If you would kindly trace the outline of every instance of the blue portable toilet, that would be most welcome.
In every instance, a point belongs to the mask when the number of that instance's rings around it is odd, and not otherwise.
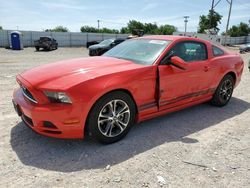
[[[11,41],[12,49],[15,50],[21,50],[23,49],[22,38],[22,33],[18,31],[14,31],[10,33],[11,37]]]

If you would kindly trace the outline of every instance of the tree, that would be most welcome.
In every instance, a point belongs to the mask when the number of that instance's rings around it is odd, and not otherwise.
[[[159,34],[164,35],[168,34],[169,35],[173,34],[173,32],[177,31],[177,28],[175,26],[166,24],[167,25],[162,25],[158,27],[157,24],[153,23],[142,23],[138,21],[134,20],[131,20],[127,25],[127,27],[123,27],[120,32],[123,33],[134,33],[134,30],[143,30],[144,32],[144,34]]]
[[[127,30],[130,34],[131,32],[132,34],[133,30],[137,29],[140,30],[144,30],[144,24],[138,21],[134,20],[130,20],[128,24],[127,25]]]
[[[104,33],[117,34],[119,33],[119,30],[106,28],[105,27],[103,28],[98,30],[99,33]]]
[[[236,26],[237,25],[233,25],[228,31],[228,33],[231,37],[246,36],[249,34],[250,34],[250,26],[249,28],[248,24],[241,22],[240,24]]]
[[[111,33],[115,34],[119,33],[119,30],[106,28],[105,27],[100,29],[94,28],[96,27],[86,26],[82,26],[80,29],[81,32],[97,33],[109,33],[113,34]]]
[[[222,15],[221,15],[213,10],[210,10],[207,16],[203,15],[200,16],[199,22],[199,26],[198,33],[205,33],[205,30],[209,29],[213,29],[218,33],[220,29],[218,27],[219,24],[221,23]],[[211,18],[211,22],[210,24],[210,20]]]
[[[86,32],[93,33],[97,33],[98,31],[98,29],[94,27],[88,26],[82,26],[80,29],[81,32]]]
[[[167,25],[163,25],[158,28],[157,33],[157,34],[164,35],[172,35],[173,33],[173,32],[177,31],[177,28],[174,26],[166,24]]]
[[[2,26],[0,26],[0,31],[3,30]]]
[[[145,34],[157,34],[158,26],[154,23],[144,23],[143,29]]]
[[[47,29],[44,31],[49,32],[69,32],[69,29],[66,27],[60,26],[58,26],[52,29]]]
[[[122,27],[120,31],[121,34],[125,34],[129,33],[129,31],[127,27]]]
[[[156,34],[169,35],[173,34],[173,32],[177,31],[177,28],[175,26],[171,25],[161,25],[159,28],[156,23],[144,23],[134,20],[130,20],[127,24],[127,26],[126,27],[122,27],[120,31],[119,31],[115,29],[104,28],[98,29],[94,27],[88,26],[83,26],[80,28],[81,32],[100,33],[118,33],[127,34],[140,35],[141,33],[148,34]]]

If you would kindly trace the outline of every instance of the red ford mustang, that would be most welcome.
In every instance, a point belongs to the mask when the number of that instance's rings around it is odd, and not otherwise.
[[[243,62],[239,55],[230,53],[219,46],[197,38],[174,36],[149,36],[125,41],[100,57],[75,59],[45,65],[22,73],[17,76],[17,81],[21,87],[14,91],[13,102],[15,109],[24,122],[33,130],[43,135],[61,138],[82,138],[86,135],[90,135],[95,139],[104,143],[111,143],[119,140],[126,135],[133,124],[151,118],[197,104],[209,101],[216,106],[224,106],[229,102],[234,89],[240,81],[243,68]]]

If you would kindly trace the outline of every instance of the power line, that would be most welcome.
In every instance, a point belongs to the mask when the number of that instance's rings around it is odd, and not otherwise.
[[[210,11],[211,11],[211,15],[209,23],[209,29],[211,29],[212,25],[212,20],[214,12],[214,8],[222,1],[220,0],[218,0],[215,4],[215,0],[212,0],[212,3]]]
[[[226,0],[229,5],[229,9],[227,21],[226,27],[225,38],[224,37],[225,41],[225,46],[226,44],[226,42],[228,31],[230,19],[232,8],[233,0]],[[222,1],[220,0],[218,0],[215,4],[215,0],[212,0],[211,13],[211,15],[209,23],[209,29],[211,29],[212,25],[212,21],[214,12],[214,8]]]

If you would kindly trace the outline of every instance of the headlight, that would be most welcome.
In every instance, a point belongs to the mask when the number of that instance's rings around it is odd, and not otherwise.
[[[44,93],[52,103],[72,103],[71,99],[65,94],[67,93],[62,92],[58,92],[44,91]]]

